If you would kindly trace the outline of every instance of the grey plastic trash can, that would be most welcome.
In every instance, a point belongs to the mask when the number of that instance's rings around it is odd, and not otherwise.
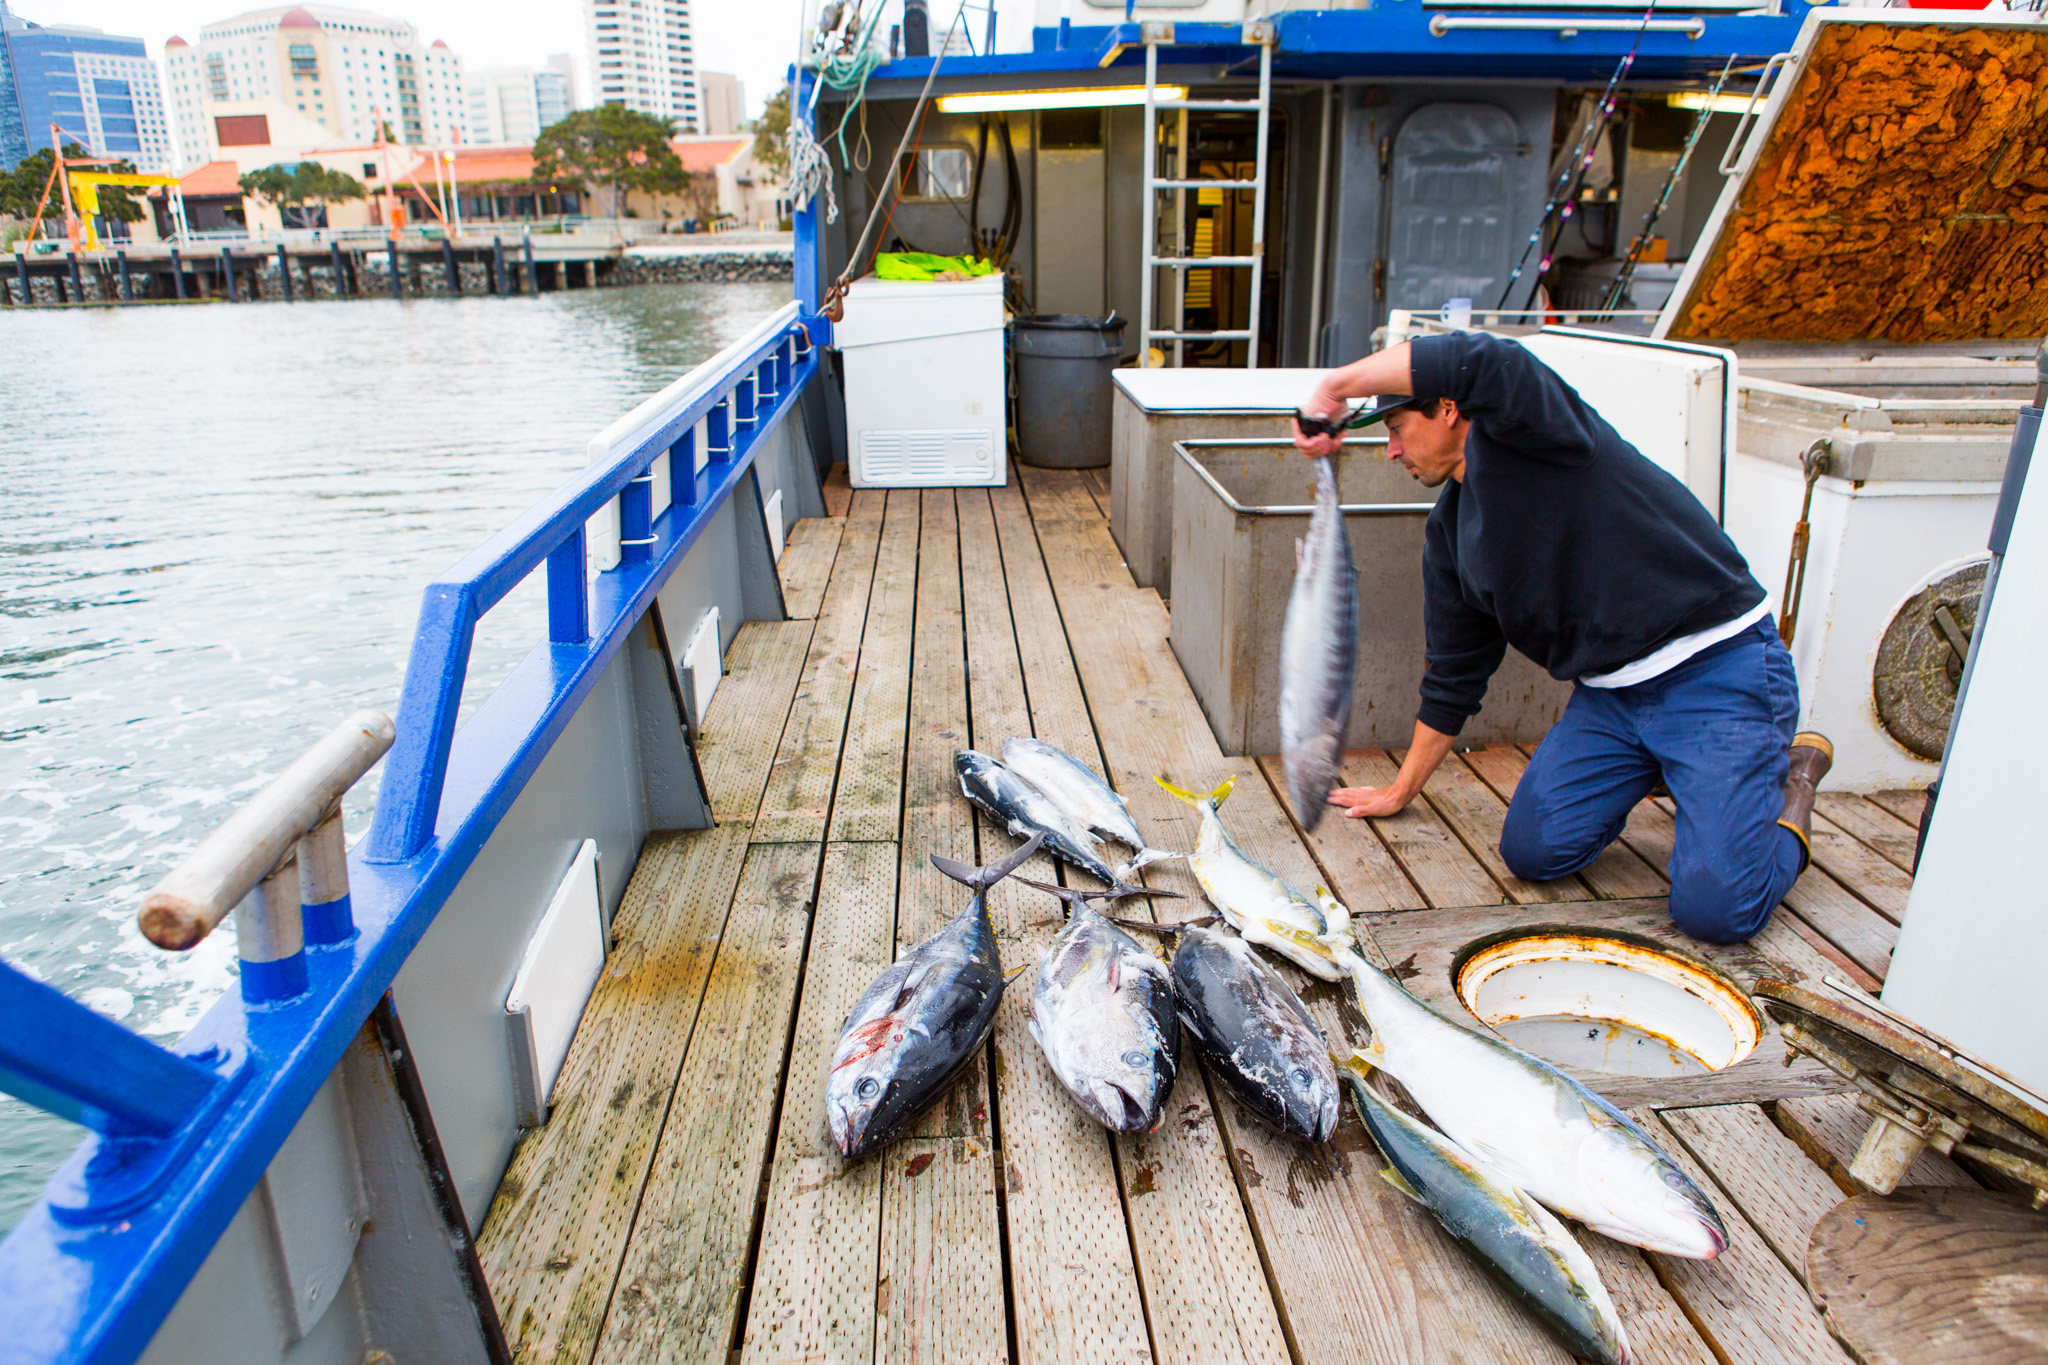
[[[1107,319],[1081,315],[1046,315],[1016,320],[1014,351],[1017,382],[1017,419],[1020,460],[1036,467],[1074,469],[1104,467],[1110,463],[1111,372],[1121,358],[1124,321],[1111,314]]]

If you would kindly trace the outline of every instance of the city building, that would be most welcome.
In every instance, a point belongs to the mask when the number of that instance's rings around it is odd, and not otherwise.
[[[365,11],[315,4],[257,10],[204,26],[196,44],[174,36],[166,45],[167,80],[180,149],[187,168],[222,159],[223,150],[249,134],[245,127],[224,132],[217,120],[247,113],[225,114],[215,106],[268,102],[323,129],[330,138],[375,140],[380,120],[392,141],[415,145],[445,145],[455,140],[464,122],[462,65],[443,41],[424,46],[410,22]]]
[[[584,0],[594,103],[618,105],[669,120],[678,131],[692,133],[702,130],[701,98],[697,82],[688,0]]]
[[[169,169],[173,161],[173,145],[157,68],[140,38],[112,35],[91,27],[36,24],[12,14],[0,0],[0,164],[10,170],[21,158],[51,145],[53,124],[65,142],[76,142],[95,155],[126,159],[146,173]]]
[[[701,121],[701,133],[712,136],[730,136],[739,131],[745,122],[744,95],[742,83],[737,76],[726,73],[705,71],[698,73]]]
[[[544,64],[544,69],[560,74],[564,81],[570,109],[575,110],[590,107],[585,99],[572,53],[549,53]]]
[[[12,170],[29,152],[6,39],[7,34],[22,23],[11,14],[6,0],[0,0],[0,171]]]
[[[542,131],[565,118],[574,107],[568,78],[561,70],[501,67],[467,73],[464,84],[464,140],[473,144],[531,146]]]
[[[680,135],[670,142],[691,179],[688,187],[679,194],[654,196],[641,191],[629,192],[625,207],[632,214],[643,219],[663,221],[665,231],[745,229],[776,229],[788,211],[784,190],[774,172],[755,157],[751,136]]]

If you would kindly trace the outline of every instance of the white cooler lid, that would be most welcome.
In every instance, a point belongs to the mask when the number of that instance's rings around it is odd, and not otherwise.
[[[962,281],[887,281],[870,275],[854,282],[846,292],[844,317],[833,329],[833,344],[841,349],[996,330],[1004,326],[1004,276],[1000,272]]]
[[[1143,369],[1119,369],[1112,372],[1112,379],[1142,410],[1154,412],[1291,412],[1307,399],[1326,369],[1169,368]]]

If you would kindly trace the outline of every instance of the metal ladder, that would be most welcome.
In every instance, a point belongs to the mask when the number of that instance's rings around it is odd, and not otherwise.
[[[1182,367],[1186,342],[1246,341],[1247,368],[1257,369],[1266,210],[1267,156],[1271,101],[1271,77],[1274,34],[1270,22],[1245,23],[1244,42],[1261,49],[1257,99],[1160,99],[1158,91],[1158,46],[1173,42],[1173,24],[1147,21],[1141,29],[1146,58],[1144,189],[1148,222],[1141,279],[1140,364],[1148,367],[1154,341],[1171,341],[1171,366]],[[1192,111],[1256,111],[1258,121],[1255,172],[1251,180],[1191,179],[1188,175],[1188,113]],[[1253,191],[1252,249],[1250,255],[1194,257],[1188,254],[1189,213],[1182,195],[1206,189]],[[1250,271],[1248,328],[1198,332],[1186,331],[1187,271],[1194,269],[1244,268]],[[1158,116],[1163,110],[1179,115],[1174,172],[1169,179],[1158,176]],[[1156,271],[1173,270],[1173,326],[1163,329],[1155,326]],[[1163,192],[1175,194],[1169,221],[1174,237],[1171,255],[1159,255],[1163,213],[1158,196]]]

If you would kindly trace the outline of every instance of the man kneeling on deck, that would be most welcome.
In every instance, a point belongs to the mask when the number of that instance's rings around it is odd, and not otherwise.
[[[1426,661],[1413,743],[1392,786],[1337,789],[1327,799],[1354,817],[1391,815],[1408,805],[1446,755],[1511,644],[1574,688],[1568,705],[1527,766],[1506,817],[1499,851],[1513,874],[1538,881],[1579,871],[1618,836],[1632,807],[1663,781],[1677,804],[1669,913],[1684,932],[1709,942],[1740,942],[1759,930],[1810,859],[1810,807],[1833,750],[1820,734],[1794,733],[1798,704],[1794,666],[1774,627],[1764,593],[1731,540],[1685,486],[1634,449],[1557,375],[1513,340],[1481,333],[1422,337],[1330,372],[1304,406],[1295,444],[1312,459],[1338,451],[1329,424],[1345,421],[1349,399],[1378,396],[1370,418],[1388,423],[1388,456],[1441,495],[1428,518],[1423,559]]]

